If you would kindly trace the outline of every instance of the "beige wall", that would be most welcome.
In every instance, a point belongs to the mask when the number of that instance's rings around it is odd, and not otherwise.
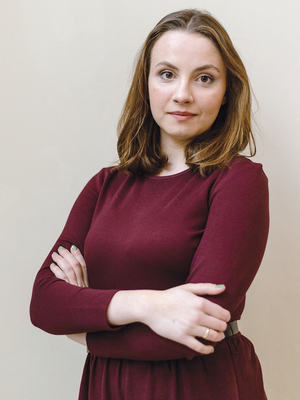
[[[211,11],[226,27],[245,61],[260,107],[257,118],[261,131],[260,150],[257,159],[264,164],[270,185],[272,222],[268,247],[261,269],[249,293],[247,307],[242,323],[243,332],[254,342],[263,367],[267,392],[271,400],[298,400],[300,391],[299,303],[300,261],[300,184],[300,77],[299,0],[210,0],[196,1],[86,0],[0,0],[0,119],[1,141],[0,152],[1,174],[0,206],[1,246],[0,336],[1,340],[0,375],[0,398],[13,400],[28,399],[33,400],[76,399],[85,355],[84,349],[62,337],[50,336],[30,325],[28,310],[33,279],[46,254],[61,230],[71,205],[86,181],[102,167],[115,160],[116,124],[128,86],[130,69],[134,55],[152,26],[166,13],[186,7],[200,7]]]

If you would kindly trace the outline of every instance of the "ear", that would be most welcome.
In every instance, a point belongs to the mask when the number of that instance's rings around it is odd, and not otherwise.
[[[221,105],[222,105],[226,104],[227,100],[226,96],[224,95]]]

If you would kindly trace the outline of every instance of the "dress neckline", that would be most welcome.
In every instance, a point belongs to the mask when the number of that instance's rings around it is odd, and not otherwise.
[[[188,168],[180,172],[175,173],[175,174],[159,176],[149,176],[150,179],[162,180],[163,179],[170,179],[174,178],[190,173],[190,168]]]

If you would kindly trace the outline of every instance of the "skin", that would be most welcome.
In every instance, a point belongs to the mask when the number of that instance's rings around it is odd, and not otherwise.
[[[163,34],[153,47],[148,81],[150,105],[153,116],[160,127],[162,149],[169,158],[169,165],[159,175],[169,175],[186,169],[184,154],[184,148],[187,142],[208,129],[217,117],[220,108],[226,101],[226,69],[219,52],[213,43],[204,36],[180,31],[174,31]],[[107,309],[107,320],[110,325],[124,325],[136,322],[144,323],[159,335],[180,343],[202,354],[213,353],[213,346],[201,344],[195,337],[203,337],[209,327],[209,333],[206,339],[215,342],[223,340],[227,323],[230,319],[230,312],[202,297],[206,295],[218,295],[226,289],[210,283],[181,285],[167,290],[136,290],[118,291],[113,297]],[[88,279],[85,261],[79,250],[73,248],[69,250],[60,248],[52,256],[54,263],[50,267],[56,277],[76,286],[88,287]],[[67,336],[77,342],[86,345],[86,333]]]
[[[215,120],[221,107],[226,101],[226,68],[218,50],[211,40],[203,35],[179,31],[170,31],[162,35],[153,47],[148,81],[150,106],[153,117],[160,128],[162,149],[169,157],[170,164],[168,170],[162,171],[162,174],[173,173],[187,168],[184,156],[184,148],[189,141],[209,129]]]

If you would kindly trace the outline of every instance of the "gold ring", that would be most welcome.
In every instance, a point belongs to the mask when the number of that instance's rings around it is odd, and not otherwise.
[[[207,328],[207,329],[203,337],[201,338],[206,339],[209,333],[210,329],[211,328]]]

